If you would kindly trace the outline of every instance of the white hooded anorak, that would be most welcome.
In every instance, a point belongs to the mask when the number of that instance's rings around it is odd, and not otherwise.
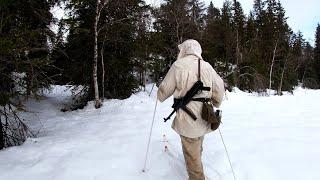
[[[215,102],[214,106],[219,107],[223,99],[224,91],[224,83],[220,76],[216,72],[209,63],[203,60],[201,55],[202,51],[200,44],[195,40],[187,40],[178,46],[180,52],[177,59],[172,65],[163,81],[161,83],[158,90],[157,95],[158,100],[162,102],[172,95],[177,99],[182,98],[198,79],[198,61],[200,58],[200,70],[201,80],[206,87],[210,87],[211,91],[203,91],[195,96],[193,98],[213,98]],[[172,124],[172,128],[180,135],[191,138],[201,137],[207,133],[211,132],[210,124],[201,118],[202,102],[195,101],[191,101],[186,106],[196,115],[197,119],[193,120],[187,113],[180,109],[176,112],[176,116]]]

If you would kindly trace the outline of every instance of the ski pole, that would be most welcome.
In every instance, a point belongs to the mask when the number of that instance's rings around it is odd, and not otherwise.
[[[234,180],[236,180],[235,172],[234,171],[233,167],[231,163],[230,157],[226,146],[221,132],[220,129],[221,128],[218,128],[221,139],[224,146],[225,152],[226,152],[230,167],[231,167],[232,172]]]
[[[155,82],[152,86],[152,88],[149,94],[149,98],[150,97],[153,90],[155,84],[156,84]]]
[[[148,155],[148,154],[150,143],[151,138],[152,134],[153,126],[155,118],[156,111],[157,107],[158,100],[156,100],[156,102],[153,115],[153,119],[151,125],[149,136],[147,147],[145,158],[144,165],[142,171],[143,172],[147,171],[146,170],[146,166]]]

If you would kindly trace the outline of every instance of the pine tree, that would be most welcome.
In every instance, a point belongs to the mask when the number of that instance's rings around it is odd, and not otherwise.
[[[226,63],[235,63],[236,60],[234,51],[235,49],[233,45],[233,40],[234,40],[233,36],[232,25],[231,23],[232,19],[232,9],[231,2],[227,0],[223,3],[223,6],[221,10],[221,28],[223,32],[224,45],[224,49],[225,53],[224,54],[224,58]]]
[[[287,23],[287,18],[285,15],[285,11],[280,2],[281,1],[279,1],[275,3],[274,7],[275,23],[274,21],[275,26],[274,31],[274,38],[278,42],[277,49],[277,57],[276,55],[277,61],[274,73],[275,77],[274,78],[274,88],[278,90],[277,94],[282,94],[282,89],[280,88],[281,84],[281,82],[286,81],[287,81],[288,86],[284,86],[283,89],[289,91],[287,90],[292,91],[293,87],[297,85],[298,81],[290,80],[291,79],[296,76],[291,70],[293,69],[287,68],[291,71],[290,72],[281,70],[285,70],[285,66],[288,61],[287,59],[290,53],[290,46],[289,48],[290,41],[291,31]],[[284,79],[282,73],[285,73],[286,72],[288,77]]]
[[[300,74],[302,74],[301,79],[301,80],[303,87],[305,87],[315,89],[319,88],[319,85],[317,81],[317,70],[315,67],[315,63],[313,55],[314,51],[313,47],[311,46],[309,42],[306,42],[303,48],[303,57],[302,61],[303,63],[300,69]]]
[[[39,89],[48,88],[52,78],[47,74],[47,70],[51,63],[50,56],[50,47],[48,42],[53,42],[54,34],[49,28],[52,21],[53,23],[53,15],[49,12],[54,2],[52,1],[28,0],[30,1],[0,1],[0,20],[1,24],[0,29],[0,52],[1,56],[0,67],[0,125],[0,149],[4,147],[21,144],[26,139],[26,135],[30,135],[29,129],[18,115],[17,110],[23,109],[23,101],[30,97],[39,98]]]
[[[144,88],[143,89],[145,92],[146,88],[146,84],[148,83],[148,74],[153,71],[153,67],[151,63],[152,56],[151,54],[152,50],[151,31],[151,7],[147,6],[146,5],[145,10],[145,11],[141,13],[139,18],[140,20],[137,24],[137,37],[134,44],[135,44],[134,61],[134,67],[136,68],[138,75],[137,79],[138,77],[139,85]]]
[[[101,9],[99,21],[97,24],[97,46],[96,50],[97,66],[97,77],[99,96],[109,98],[125,98],[131,95],[137,89],[138,82],[135,76],[136,70],[137,48],[139,47],[136,43],[144,33],[140,31],[144,31],[139,24],[142,17],[146,10],[145,4],[139,0],[125,0],[117,1],[109,0],[104,9]],[[94,97],[93,77],[87,74],[91,74],[93,68],[92,61],[94,54],[95,41],[93,27],[95,20],[96,1],[92,0],[85,0],[81,1],[69,1],[68,8],[73,9],[73,13],[67,21],[70,27],[65,50],[68,58],[65,65],[60,69],[74,69],[74,71],[69,71],[65,74],[73,85],[80,85],[84,88],[81,102],[86,102]],[[79,106],[80,107],[87,103],[80,103]]]
[[[109,25],[105,32],[107,35],[104,52],[104,57],[106,64],[106,71],[105,92],[107,98],[127,98],[135,91],[138,85],[138,81],[134,75],[135,71],[135,67],[134,60],[136,56],[136,51],[135,47],[137,47],[136,42],[140,34],[142,37],[145,33],[138,34],[139,28],[139,23],[146,10],[145,4],[139,0],[122,0],[120,1],[111,1],[106,10],[106,21]],[[141,28],[140,32],[144,30]]]
[[[271,0],[261,1],[263,0],[254,0],[254,9],[251,16],[249,16],[247,24],[246,33],[246,37],[250,38],[247,45],[249,54],[249,58],[255,67],[255,71],[256,75],[260,77],[260,83],[259,87],[263,89],[268,86],[271,89],[281,89],[283,82],[287,79],[283,79],[284,71],[284,64],[286,64],[287,59],[289,51],[289,43],[291,31],[286,21],[285,12],[280,2],[279,1]],[[292,81],[289,86],[285,86],[286,91],[292,89],[287,87],[293,87],[296,83]]]
[[[201,41],[204,27],[204,10],[205,10],[204,6],[205,6],[203,2],[198,0],[189,0],[188,4],[189,10],[189,14],[191,21],[191,26],[193,26],[195,27],[191,29],[196,29],[197,31],[193,33],[199,34],[199,37],[195,38],[197,39],[200,41]]]
[[[235,34],[236,32],[237,41],[239,46],[244,43],[244,30],[245,20],[245,16],[243,12],[243,10],[240,3],[238,1],[234,0],[232,6],[232,10],[233,14],[232,19],[232,26],[234,29]],[[240,46],[239,48],[241,49]]]
[[[265,13],[265,9],[264,11],[265,6],[265,2],[262,0],[254,0],[253,10],[252,12],[257,24],[257,28],[262,26],[263,17]]]
[[[223,47],[224,42],[222,37],[221,24],[221,18],[220,11],[219,9],[214,7],[213,3],[211,2],[207,10],[207,14],[205,18],[206,24],[205,31],[204,35],[205,37],[202,42],[203,50],[203,56],[207,61],[213,65],[214,65],[216,61],[223,61],[223,52],[224,45]]]
[[[154,33],[153,37],[157,37],[158,42],[157,47],[159,53],[165,60],[165,67],[169,67],[176,59],[177,54],[178,50],[177,46],[185,40],[188,39],[201,39],[201,30],[203,25],[202,21],[204,13],[203,12],[202,3],[197,0],[165,0],[163,4],[161,4],[160,8],[155,11],[154,12],[155,19],[154,26],[156,32]]]
[[[232,20],[233,33],[235,38],[234,40],[235,44],[235,56],[236,60],[235,65],[236,68],[234,77],[235,86],[238,86],[238,79],[239,75],[238,74],[240,66],[240,62],[241,64],[243,61],[243,54],[244,34],[244,24],[245,18],[241,5],[238,1],[234,0],[232,5],[232,9],[233,13]]]
[[[294,87],[298,85],[299,75],[297,72],[297,68],[298,70],[302,64],[303,55],[302,53],[305,42],[301,33],[300,32],[296,33],[293,33],[290,38],[289,51],[285,59],[283,67],[284,73],[283,82],[282,89],[279,88],[278,93],[280,95],[282,90],[288,91],[292,91]]]
[[[232,30],[230,25],[231,19],[230,15],[231,11],[227,11],[229,12],[228,17],[224,16],[224,21],[222,21],[222,8],[221,10],[215,7],[212,2],[211,2],[207,10],[205,32],[205,37],[202,43],[203,51],[203,55],[204,59],[210,63],[217,71],[223,78],[230,78],[229,74],[233,71],[229,68],[232,67],[231,62],[227,61],[227,48],[226,44],[228,43],[228,39],[232,39]],[[228,79],[228,83],[233,82],[233,80]],[[228,32],[224,31],[228,28]]]

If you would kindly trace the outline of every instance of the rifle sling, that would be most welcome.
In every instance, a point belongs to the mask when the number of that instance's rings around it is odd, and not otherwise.
[[[186,106],[180,108],[185,111],[195,122],[197,118],[193,112]]]
[[[165,122],[170,119],[173,114],[180,108],[184,111],[195,121],[197,118],[193,112],[186,106],[190,101],[188,103],[187,101],[185,105],[181,105],[178,107],[173,107],[174,109],[171,113],[167,118],[164,118],[164,122]],[[194,101],[207,102],[211,100],[210,98],[192,98],[191,101]],[[198,59],[198,81],[201,81],[201,77],[200,70],[201,70],[200,65],[200,59]],[[212,89],[209,87],[205,87],[203,86],[198,90],[203,91],[209,91]],[[174,104],[181,104],[177,102],[180,101],[184,101],[184,97],[179,99],[174,98]]]

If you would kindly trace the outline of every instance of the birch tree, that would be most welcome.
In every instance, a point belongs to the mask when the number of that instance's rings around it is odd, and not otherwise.
[[[273,52],[272,60],[270,65],[269,78],[269,93],[268,93],[270,96],[270,92],[272,87],[272,77],[273,67],[275,62],[275,58],[278,44],[278,40],[276,40]]]
[[[108,1],[106,0],[97,0],[96,3],[95,19],[94,24],[94,49],[93,68],[93,78],[94,90],[95,104],[95,108],[100,108],[102,105],[101,98],[100,100],[99,93],[98,82],[97,75],[98,57],[98,25],[100,18],[101,12],[106,5]]]

